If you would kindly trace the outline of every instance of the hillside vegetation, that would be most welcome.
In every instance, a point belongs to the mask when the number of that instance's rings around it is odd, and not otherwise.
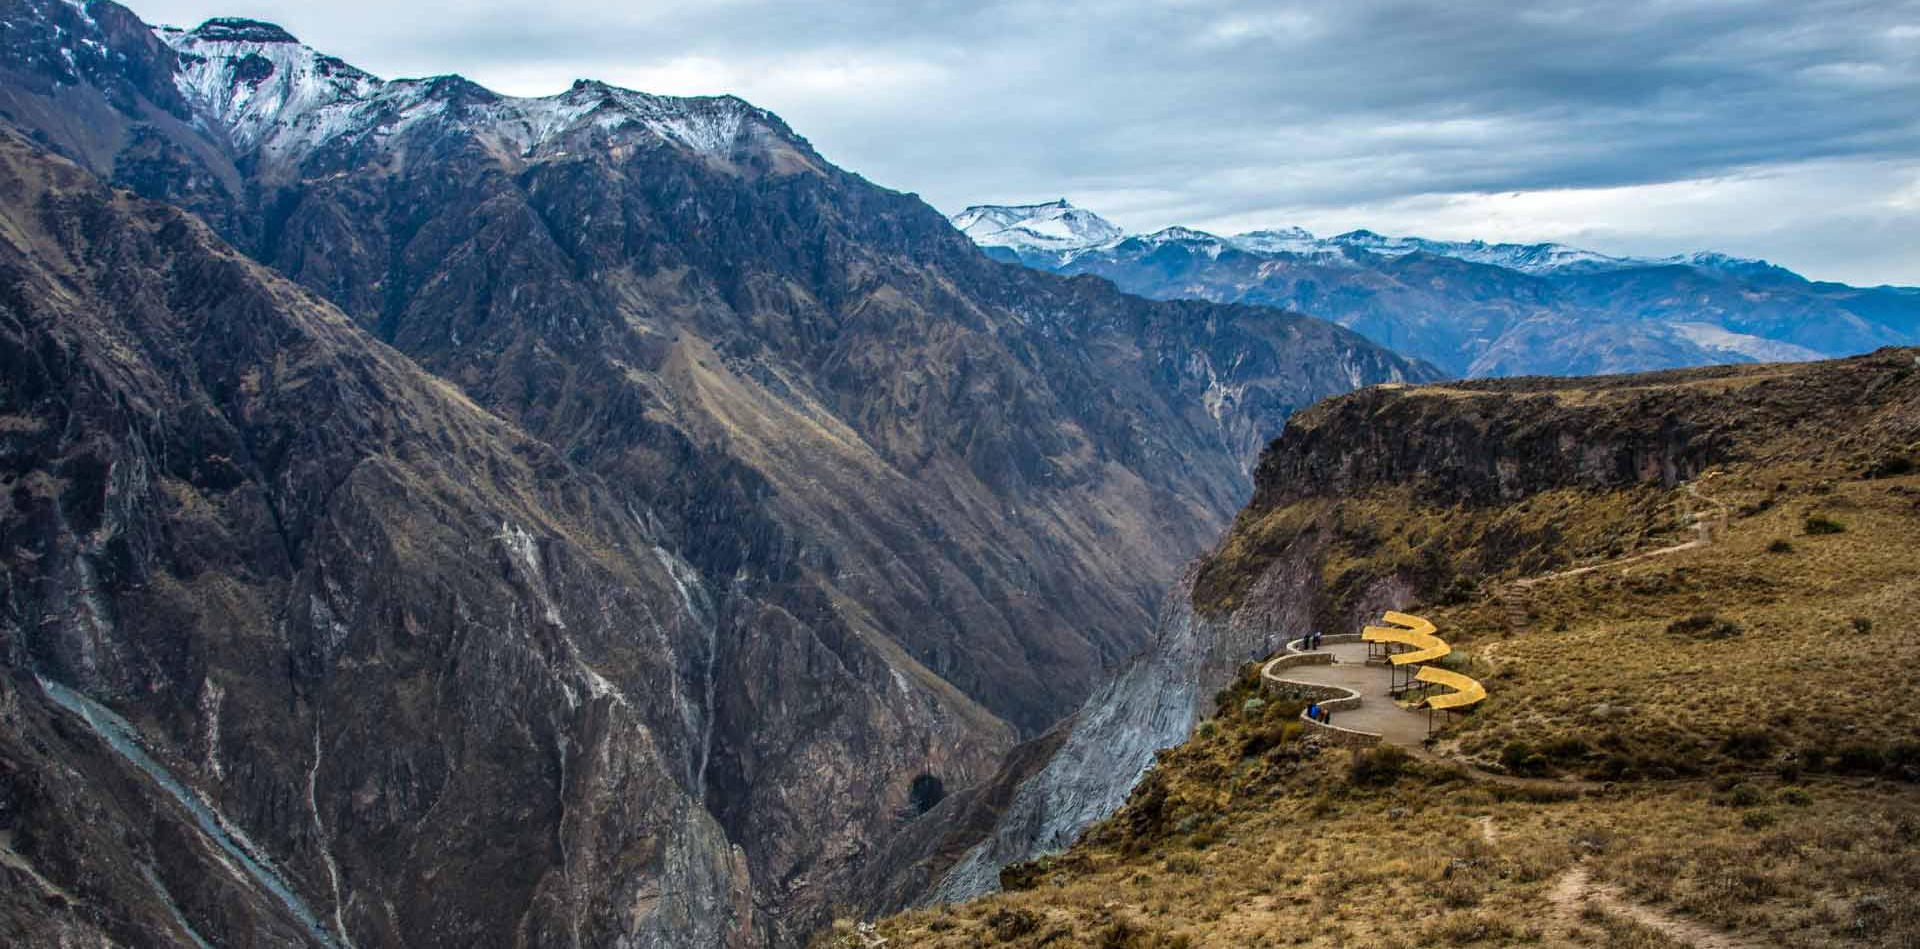
[[[1588,380],[1534,380],[1362,391],[1304,412],[1263,460],[1257,496],[1198,576],[1193,601],[1207,615],[1232,617],[1270,569],[1305,556],[1319,569],[1314,612],[1332,623],[1392,579],[1489,687],[1489,700],[1413,749],[1337,750],[1300,731],[1297,706],[1260,696],[1252,665],[1185,745],[1165,751],[1122,809],[1065,853],[1004,871],[1004,893],[965,905],[930,908],[821,937],[848,945],[1181,946],[1343,945],[1910,946],[1920,942],[1920,911],[1906,884],[1920,868],[1920,713],[1913,708],[1911,611],[1920,589],[1910,547],[1920,520],[1920,373],[1913,350],[1888,350],[1855,360]]]

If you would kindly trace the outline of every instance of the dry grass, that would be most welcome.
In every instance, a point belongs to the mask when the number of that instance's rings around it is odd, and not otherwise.
[[[1908,883],[1920,875],[1920,717],[1909,674],[1920,662],[1911,627],[1920,589],[1911,540],[1920,526],[1920,477],[1797,461],[1722,467],[1706,489],[1733,514],[1713,545],[1529,586],[1534,628],[1516,635],[1496,590],[1515,579],[1690,541],[1686,492],[1656,488],[1542,495],[1494,511],[1423,507],[1404,491],[1302,501],[1243,518],[1217,560],[1231,567],[1213,592],[1230,608],[1240,570],[1257,573],[1292,544],[1315,544],[1327,601],[1373,577],[1399,573],[1435,595],[1423,609],[1486,677],[1491,699],[1438,742],[1439,751],[1473,756],[1492,770],[1584,775],[1599,780],[1582,793],[1550,795],[1474,781],[1415,762],[1356,762],[1344,751],[1306,752],[1279,702],[1242,713],[1253,680],[1244,678],[1219,696],[1222,710],[1185,745],[1166,752],[1127,806],[1065,854],[1011,870],[1012,891],[965,905],[924,910],[881,921],[876,932],[895,946],[1233,946],[1673,945],[1920,946],[1920,909]],[[1568,907],[1554,890],[1575,868],[1610,897]]]
[[[1683,924],[1796,946],[1851,946],[1920,937],[1920,925],[1902,882],[1920,870],[1914,836],[1920,824],[1920,797],[1905,786],[1828,780],[1790,786],[1767,782],[1761,803],[1741,807],[1707,783],[1642,785],[1565,800],[1532,800],[1413,763],[1386,787],[1355,785],[1347,751],[1306,755],[1294,741],[1249,756],[1239,752],[1272,723],[1259,715],[1223,714],[1205,734],[1169,752],[1124,811],[1095,829],[1069,853],[1017,868],[1008,881],[1019,889],[962,905],[930,908],[881,921],[874,933],[894,946],[1482,946],[1575,944],[1664,947],[1673,939],[1634,920],[1593,909],[1567,920],[1552,906],[1551,889],[1576,863],[1635,903]],[[822,943],[861,946],[845,930]]]
[[[1513,742],[1558,748],[1557,767],[1601,778],[1677,776],[1713,769],[1780,768],[1863,770],[1835,757],[1842,749],[1920,764],[1920,712],[1907,671],[1920,661],[1920,641],[1905,633],[1920,592],[1911,539],[1920,527],[1920,477],[1826,482],[1804,468],[1768,468],[1717,480],[1714,494],[1732,508],[1745,511],[1712,546],[1531,587],[1537,630],[1512,636],[1496,601],[1434,610],[1433,617],[1455,640],[1496,658],[1500,671],[1489,682],[1491,697],[1480,713],[1457,726],[1462,750],[1493,762]],[[1806,536],[1799,528],[1810,510],[1849,524],[1844,533]],[[1790,540],[1788,553],[1769,550],[1780,539]]]

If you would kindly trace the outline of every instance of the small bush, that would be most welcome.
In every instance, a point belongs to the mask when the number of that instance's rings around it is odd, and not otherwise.
[[[996,938],[1002,942],[1012,941],[1033,932],[1039,925],[1039,917],[1030,911],[1020,908],[1000,907],[986,919],[987,926],[992,929]]]
[[[1776,539],[1767,546],[1767,552],[1778,554],[1785,554],[1793,552],[1794,548],[1790,541],[1783,539]]]
[[[1349,781],[1360,786],[1385,786],[1393,784],[1405,773],[1410,757],[1405,750],[1393,745],[1382,744],[1363,750],[1358,750],[1353,753],[1349,769]]]
[[[1124,919],[1118,919],[1094,933],[1092,945],[1098,949],[1187,949],[1191,941],[1186,935],[1169,935],[1141,927]]]
[[[1524,742],[1516,741],[1510,743],[1503,748],[1500,755],[1500,763],[1509,772],[1520,775],[1542,775],[1551,769],[1548,757]]]
[[[1846,527],[1838,522],[1820,515],[1807,515],[1804,524],[1804,532],[1809,535],[1831,535],[1846,532]]]
[[[1885,767],[1885,757],[1881,749],[1871,744],[1856,742],[1840,746],[1835,753],[1833,766],[1835,770],[1843,774],[1862,775],[1872,775],[1880,773]]]
[[[1553,761],[1566,762],[1576,761],[1586,758],[1592,750],[1588,742],[1575,734],[1554,739],[1540,746],[1538,750],[1540,754]]]
[[[1764,810],[1755,810],[1744,814],[1741,821],[1744,828],[1751,830],[1762,830],[1772,826],[1779,820],[1773,812]]]
[[[1726,737],[1722,744],[1722,751],[1729,756],[1742,761],[1762,761],[1772,756],[1775,745],[1773,737],[1770,733],[1762,729],[1743,729],[1734,732]]]
[[[1196,858],[1188,854],[1177,854],[1166,859],[1164,866],[1165,871],[1172,874],[1191,875],[1196,875],[1201,872],[1202,866]]]
[[[1002,891],[1013,892],[1033,889],[1040,881],[1043,872],[1037,862],[1029,861],[1007,865],[1000,870],[998,876]]]
[[[1504,940],[1514,935],[1514,929],[1503,919],[1479,910],[1456,910],[1436,918],[1430,918],[1423,928],[1421,943],[1428,945],[1437,944],[1464,945],[1478,942]]]
[[[1920,742],[1910,741],[1901,741],[1890,747],[1885,756],[1884,766],[1889,775],[1911,782],[1920,781]]]
[[[1882,458],[1869,467],[1864,474],[1866,478],[1872,479],[1901,476],[1912,473],[1915,469],[1915,462],[1905,455],[1893,454]]]
[[[1853,629],[1856,633],[1865,634],[1870,634],[1873,628],[1873,623],[1871,619],[1864,617],[1853,617],[1850,622]]]
[[[1674,621],[1666,628],[1669,635],[1681,635],[1704,639],[1719,640],[1737,637],[1743,633],[1743,628],[1735,621],[1723,619],[1712,613],[1704,613]]]
[[[1766,799],[1765,793],[1758,787],[1750,783],[1740,782],[1731,787],[1725,794],[1720,802],[1729,806],[1742,808],[1753,807],[1764,803]]]
[[[1795,787],[1781,789],[1778,795],[1780,802],[1795,807],[1803,807],[1811,805],[1813,801],[1811,794],[1803,788]]]

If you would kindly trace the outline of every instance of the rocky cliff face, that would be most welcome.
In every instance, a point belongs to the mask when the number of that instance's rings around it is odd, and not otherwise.
[[[956,900],[996,890],[1001,867],[1067,848],[1088,826],[1117,810],[1159,751],[1183,741],[1240,666],[1311,630],[1355,630],[1382,612],[1475,595],[1475,583],[1548,569],[1586,556],[1617,556],[1635,524],[1663,524],[1671,488],[1727,461],[1823,457],[1832,466],[1866,471],[1888,452],[1920,448],[1920,358],[1912,349],[1890,349],[1854,359],[1801,365],[1736,366],[1603,378],[1490,380],[1431,386],[1382,385],[1334,398],[1296,415],[1262,456],[1253,498],[1211,554],[1198,559],[1166,601],[1150,643],[1048,740],[1039,763],[1015,754],[1021,770],[996,780],[1008,785],[991,821],[975,813],[936,813],[954,829],[945,839],[919,838],[919,848],[895,861],[937,881],[920,901]],[[1580,514],[1553,499],[1564,495],[1591,501]],[[896,896],[873,907],[884,912],[911,903]]]
[[[702,802],[712,743],[710,645],[724,624],[684,562],[602,482],[360,333],[337,311],[232,252],[197,222],[171,209],[111,192],[80,170],[7,136],[0,144],[0,361],[0,479],[8,489],[0,518],[0,650],[7,662],[0,740],[0,827],[7,833],[8,929],[21,944],[45,944],[59,932],[131,945],[453,945],[505,940],[547,944],[572,933],[594,944],[752,945],[762,939],[746,864]]]
[[[123,716],[182,786],[218,801],[334,937],[366,945],[545,940],[579,926],[582,942],[795,942],[877,862],[914,812],[908,789],[923,775],[958,789],[987,776],[1017,735],[1038,733],[1085,698],[1102,668],[1137,647],[1162,588],[1243,499],[1256,451],[1294,409],[1361,384],[1434,375],[1330,324],[1261,308],[1140,301],[1093,279],[1070,280],[989,262],[926,205],[832,167],[773,115],[736,100],[658,98],[589,82],[547,99],[504,98],[456,77],[384,82],[251,20],[153,34],[113,3],[8,2],[0,102],[10,125],[103,178],[195,212],[236,248],[313,296],[251,270],[260,327],[208,329],[190,358],[133,344],[202,321],[229,293],[190,281],[168,298],[138,280],[177,280],[179,251],[140,251],[123,266],[21,284],[9,305],[117,374],[122,361],[185,373],[109,414],[53,417],[69,381],[10,395],[3,409],[34,437],[9,450],[20,466],[49,465],[73,439],[119,438],[146,404],[191,398],[190,419],[230,417],[280,366],[279,307],[326,314],[326,361],[375,352],[418,388],[504,434],[455,467],[436,454],[465,446],[381,385],[338,402],[285,394],[262,446],[208,442],[198,475],[253,485],[260,498],[196,546],[155,539],[208,509],[191,496],[127,528],[141,567],[110,570],[66,547],[9,562],[8,591],[38,590],[6,632],[15,680],[36,671]],[[8,521],[74,525],[70,547],[96,532],[106,484],[156,476],[102,447],[89,489]],[[6,210],[21,232],[94,236],[90,209],[27,189]],[[175,570],[219,589],[220,612],[159,611],[137,597],[178,591],[146,579]],[[156,672],[144,653],[232,656],[228,677]],[[74,292],[97,322],[165,300],[142,331],[72,322]],[[337,707],[304,712],[311,677],[343,676]],[[65,793],[52,757],[20,765],[49,796]],[[278,583],[235,606],[225,585],[264,571]],[[647,742],[605,746],[624,714],[646,722]],[[144,227],[166,211],[98,197]],[[77,604],[83,625],[56,633],[37,624]],[[470,584],[456,591],[433,579],[442,559]],[[204,234],[195,254],[243,263]],[[49,346],[22,329],[18,361]],[[385,480],[340,491],[363,466]],[[129,772],[113,780],[151,798],[153,788]],[[343,523],[325,514],[348,499],[362,505]],[[336,876],[346,908],[329,924]],[[57,594],[35,572],[60,570]]]

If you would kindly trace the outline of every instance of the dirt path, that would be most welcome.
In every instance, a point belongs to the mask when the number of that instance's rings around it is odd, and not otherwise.
[[[1578,923],[1583,909],[1590,906],[1608,914],[1630,920],[1660,933],[1668,938],[1699,949],[1771,949],[1768,945],[1719,931],[1697,922],[1687,920],[1628,899],[1616,887],[1593,881],[1585,867],[1576,865],[1567,869],[1549,892],[1547,898],[1557,916],[1570,928]]]
[[[1713,543],[1715,525],[1724,531],[1727,520],[1726,507],[1719,501],[1700,493],[1698,480],[1686,483],[1685,489],[1691,497],[1716,510],[1711,517],[1698,510],[1691,514],[1692,526],[1696,534],[1695,539],[1679,544],[1638,553],[1602,563],[1543,574],[1533,577],[1514,581],[1508,586],[1523,589],[1547,581],[1576,576],[1708,546]]]

